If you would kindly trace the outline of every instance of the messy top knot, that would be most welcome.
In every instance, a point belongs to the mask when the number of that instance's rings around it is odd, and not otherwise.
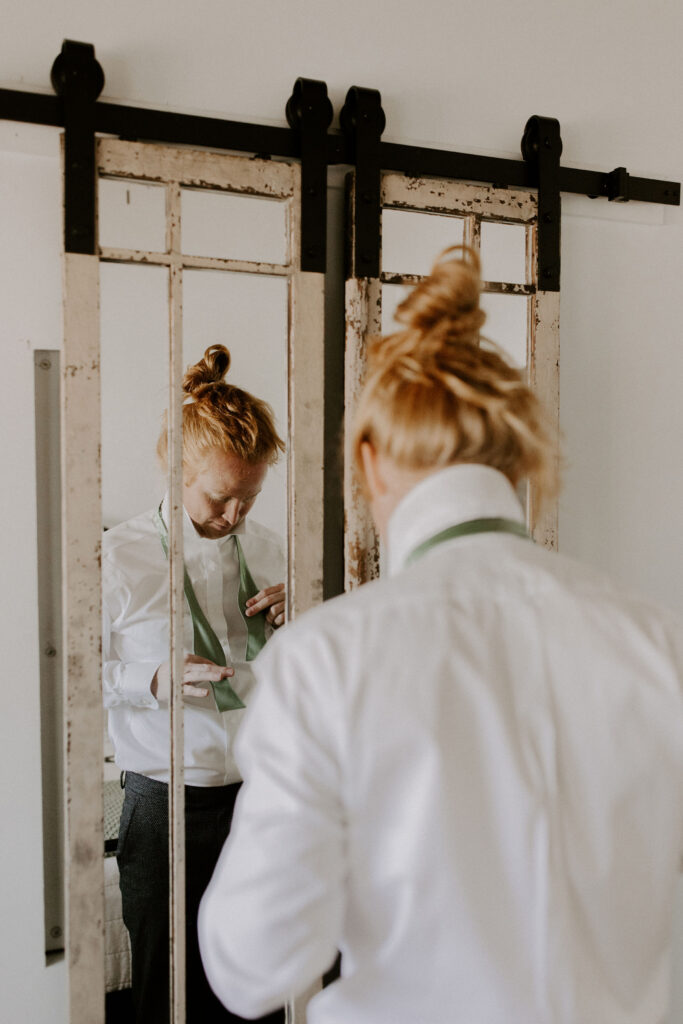
[[[206,349],[203,357],[195,364],[187,368],[183,378],[183,392],[187,395],[197,399],[206,387],[216,383],[222,382],[228,371],[231,363],[230,351],[223,345],[215,344]]]
[[[217,450],[233,454],[249,464],[275,463],[285,447],[275,428],[273,411],[267,403],[224,380],[231,363],[230,351],[220,343],[206,349],[203,357],[195,364],[188,367],[183,379],[183,391],[189,400],[183,406],[183,467],[186,475],[192,476],[211,452]],[[163,467],[167,464],[168,443],[166,421],[157,445],[157,453]]]
[[[486,464],[503,472],[515,487],[525,477],[536,485],[538,498],[549,497],[556,489],[556,454],[543,409],[518,370],[509,365],[495,345],[479,346],[479,331],[486,317],[479,305],[481,286],[479,257],[473,249],[457,245],[441,254],[428,277],[421,281],[399,307],[396,319],[407,326],[393,335],[377,338],[369,345],[366,383],[356,413],[353,445],[356,464],[362,473],[361,446],[365,441],[403,468],[414,470],[436,469],[457,463]]]
[[[426,339],[433,339],[435,334],[458,340],[476,342],[479,331],[485,320],[485,315],[479,305],[481,286],[479,257],[473,249],[463,246],[454,246],[445,250],[438,258],[429,276],[421,281],[399,306],[395,318],[409,329],[423,334]],[[445,257],[457,251],[463,252],[463,259],[445,261]]]

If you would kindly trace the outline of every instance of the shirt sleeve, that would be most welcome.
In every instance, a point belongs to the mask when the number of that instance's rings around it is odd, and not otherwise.
[[[120,599],[124,585],[121,579],[115,578],[112,569],[103,564],[102,641],[103,673],[102,679],[104,708],[108,709],[123,704],[129,704],[140,707],[159,708],[159,703],[153,695],[150,688],[152,680],[159,665],[159,660],[149,660],[126,662],[117,656],[111,605]]]
[[[237,806],[235,822],[202,902],[199,917],[199,938],[205,969],[214,991],[230,1010],[247,1018],[266,1014],[303,991],[330,966],[335,956],[344,916],[346,864],[346,817],[341,791],[341,751],[344,732],[336,694],[334,666],[319,637],[290,628],[273,639],[254,664],[259,682],[237,741],[237,762],[245,781]]]

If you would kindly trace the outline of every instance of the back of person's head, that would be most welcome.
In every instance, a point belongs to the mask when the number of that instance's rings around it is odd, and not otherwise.
[[[355,418],[352,453],[362,476],[361,447],[364,441],[404,470],[425,471],[459,463],[485,464],[503,472],[515,487],[525,477],[537,486],[539,499],[551,496],[557,488],[557,454],[540,403],[525,382],[523,373],[510,366],[497,348],[479,337],[486,316],[480,307],[481,280],[478,254],[469,247],[455,246],[442,252],[428,277],[419,283],[397,309],[396,319],[405,327],[396,333],[375,339],[369,346],[366,380]]]
[[[217,450],[231,454],[251,465],[261,463],[274,464],[286,447],[276,431],[272,409],[267,403],[224,380],[231,363],[229,350],[224,345],[216,344],[206,349],[203,357],[195,364],[188,367],[183,380],[183,392],[186,397],[183,407],[183,467],[186,474],[194,473],[210,453]],[[168,440],[165,420],[157,445],[157,454],[162,465],[167,466]]]

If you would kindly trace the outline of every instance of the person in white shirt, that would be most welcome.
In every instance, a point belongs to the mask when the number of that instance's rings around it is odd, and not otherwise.
[[[244,712],[253,697],[255,682],[251,658],[285,616],[284,561],[281,539],[248,517],[268,470],[284,448],[267,404],[223,380],[231,359],[225,346],[215,345],[185,374],[183,420],[185,609],[184,626],[184,706],[186,835],[187,1003],[189,1024],[242,1020],[223,1008],[206,981],[198,950],[196,924],[198,905],[230,826],[240,775],[234,759],[234,743]],[[117,849],[124,920],[131,936],[133,1000],[138,1024],[166,1024],[169,1018],[168,925],[169,638],[167,545],[169,516],[168,494],[157,507],[105,532],[103,544],[103,687],[116,763],[125,774],[125,795]],[[167,431],[163,429],[157,449],[162,465],[167,460]],[[264,1018],[275,1023],[285,1020],[282,1010]]]
[[[683,629],[679,618],[619,591],[601,575],[537,546],[527,537],[516,489],[524,478],[551,494],[557,459],[536,400],[521,377],[490,345],[478,345],[480,276],[476,253],[447,251],[399,309],[404,330],[374,343],[356,421],[354,452],[388,556],[388,575],[306,614],[275,638],[257,662],[260,685],[237,742],[237,760],[245,779],[234,826],[200,907],[200,945],[208,978],[219,998],[246,1017],[262,1013],[315,983],[341,949],[341,977],[311,999],[308,1024],[664,1024],[668,994],[673,899],[683,851]]]

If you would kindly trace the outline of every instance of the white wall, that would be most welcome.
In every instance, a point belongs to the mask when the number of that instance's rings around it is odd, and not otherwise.
[[[679,0],[624,0],[616,6],[603,0],[493,0],[489,3],[445,0],[351,0],[333,5],[322,0],[193,0],[118,0],[65,0],[59,5],[25,0],[5,16],[0,44],[0,86],[49,91],[49,69],[64,37],[93,42],[107,77],[107,99],[284,125],[284,106],[296,76],[325,79],[337,110],[351,84],[375,87],[382,92],[388,139],[516,157],[524,124],[535,113],[559,118],[566,164],[606,170],[624,164],[632,174],[680,180],[683,174],[680,47],[683,13]],[[680,318],[683,223],[680,210],[603,204],[585,199],[565,202],[562,286],[562,413],[567,465],[560,533],[562,549],[605,567],[629,585],[682,610],[683,535],[678,524],[683,495],[680,455],[683,415],[679,392],[683,371]],[[58,183],[54,133],[0,125],[0,340],[4,385],[0,414],[3,587],[0,596],[6,693],[0,727],[3,828],[0,905],[5,926],[0,944],[3,1005],[8,1017],[46,1024],[65,1020],[63,969],[43,966],[42,934],[35,558],[35,491],[32,449],[32,349],[59,346]],[[683,992],[679,983],[674,1020],[683,1015]],[[683,945],[678,941],[679,973],[683,973]]]

